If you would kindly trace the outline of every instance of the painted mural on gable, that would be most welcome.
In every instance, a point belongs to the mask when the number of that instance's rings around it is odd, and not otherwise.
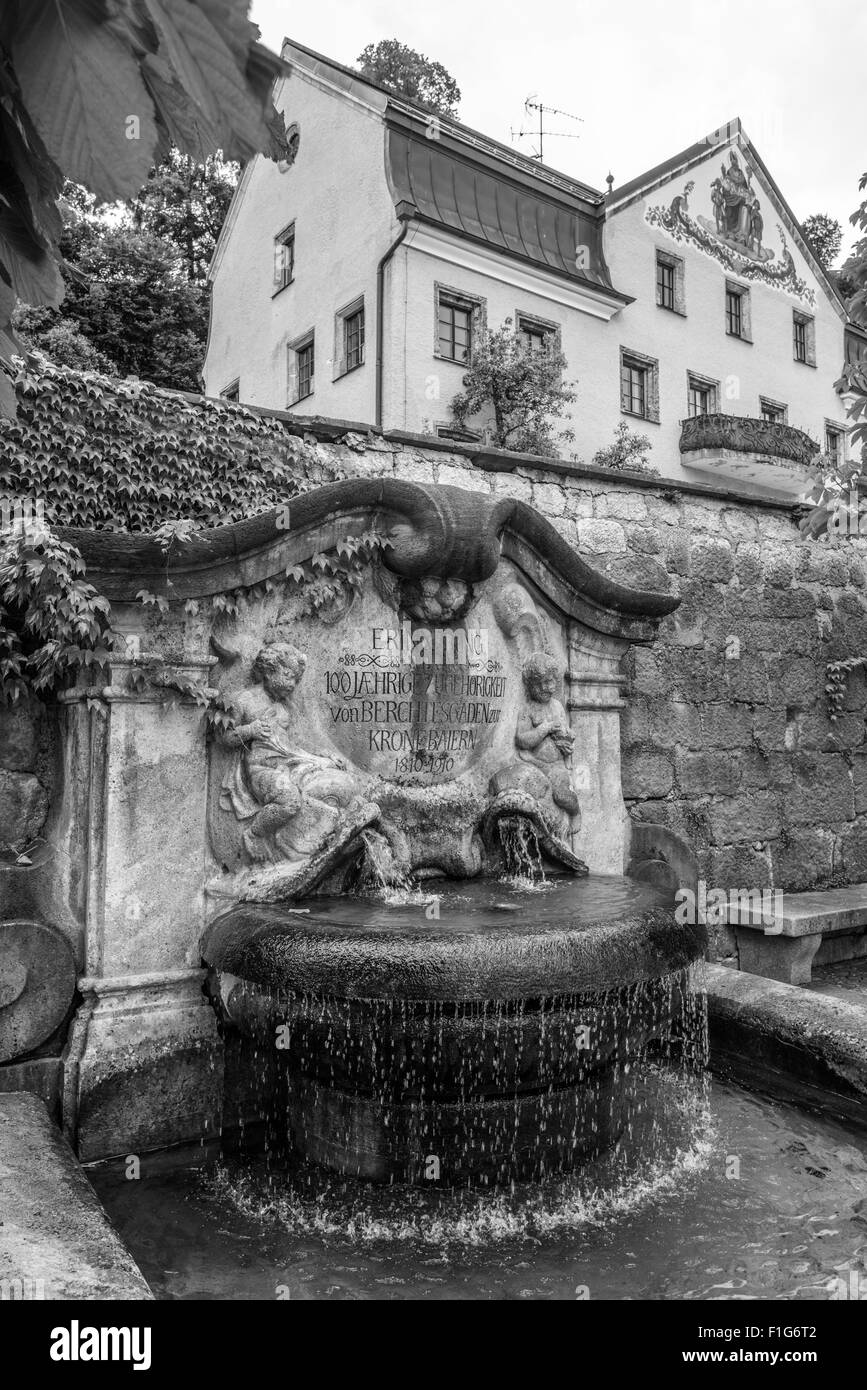
[[[766,244],[765,207],[753,180],[753,172],[745,159],[743,165],[732,147],[723,160],[718,174],[696,195],[696,180],[690,179],[668,205],[658,204],[646,208],[645,219],[649,225],[659,227],[676,241],[689,241],[742,279],[761,282],[786,291],[813,305],[816,293],[798,273],[781,224],[775,223],[780,245],[776,249]]]

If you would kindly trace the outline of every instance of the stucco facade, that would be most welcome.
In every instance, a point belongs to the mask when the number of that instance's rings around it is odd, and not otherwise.
[[[736,416],[759,417],[766,403],[824,448],[828,426],[838,429],[844,455],[846,408],[834,386],[843,364],[845,310],[808,248],[760,157],[736,121],[643,177],[604,196],[458,126],[435,120],[328,60],[286,41],[287,77],[278,84],[275,101],[299,135],[297,159],[285,170],[260,157],[246,170],[212,265],[212,327],[204,374],[207,394],[220,394],[237,382],[239,399],[252,404],[432,435],[454,426],[450,407],[467,367],[439,352],[436,297],[441,290],[473,304],[473,333],[525,315],[550,328],[567,361],[566,375],[578,398],[561,425],[575,434],[558,452],[587,462],[610,443],[621,420],[651,440],[650,461],[664,477],[700,479],[680,458],[681,423],[691,412],[689,382],[708,390],[704,408]],[[637,362],[644,373],[644,414],[624,411],[623,362]],[[365,344],[347,372],[342,314],[363,308]],[[294,275],[282,289],[275,259],[282,233],[294,226]],[[659,305],[657,257],[672,268],[672,304]],[[732,333],[726,290],[740,293],[741,337]],[[298,383],[309,367],[298,355],[313,337],[316,375]],[[491,422],[483,414],[466,423],[482,437]],[[804,360],[797,360],[794,318],[801,320]],[[719,218],[741,221],[739,242]],[[722,208],[721,182],[731,206]]]
[[[282,409],[289,405],[289,347],[312,330],[315,336],[315,386],[302,412],[368,421],[374,408],[372,352],[368,350],[363,368],[339,375],[335,347],[335,318],[341,309],[363,298],[369,326],[373,321],[377,261],[400,227],[384,176],[382,122],[385,97],[359,83],[357,92],[334,92],[312,73],[300,68],[278,84],[274,102],[298,128],[298,153],[295,162],[286,170],[260,155],[246,167],[212,265],[211,327],[204,371],[207,394],[218,395],[237,382],[240,401]],[[295,272],[290,282],[281,288],[277,248],[280,236],[294,224]]]

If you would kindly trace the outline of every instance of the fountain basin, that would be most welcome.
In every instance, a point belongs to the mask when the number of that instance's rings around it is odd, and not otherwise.
[[[699,1064],[703,1030],[689,969],[705,947],[703,927],[678,924],[656,890],[628,879],[562,876],[529,893],[498,880],[435,884],[436,893],[397,903],[343,897],[310,899],[302,906],[242,902],[211,924],[202,953],[220,980],[215,991],[224,1020],[264,1049],[280,1051],[279,1084],[272,1088],[272,1118],[285,1123],[294,1150],[334,1171],[375,1180],[455,1185],[501,1183],[567,1170],[615,1143],[643,1095],[649,1066]],[[425,917],[434,902],[439,917]]]
[[[209,965],[271,990],[290,990],[350,999],[392,999],[454,1001],[521,1000],[586,991],[603,991],[653,978],[688,965],[704,949],[703,927],[676,924],[665,895],[631,879],[592,875],[581,880],[561,874],[537,892],[517,890],[500,881],[485,879],[458,883],[436,880],[428,895],[417,894],[406,904],[348,897],[306,899],[303,906],[242,902],[214,921],[204,938],[202,952]],[[432,902],[437,905],[438,919],[424,915]]]

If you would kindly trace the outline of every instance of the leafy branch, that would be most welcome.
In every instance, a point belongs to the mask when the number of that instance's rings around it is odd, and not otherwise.
[[[843,712],[843,704],[849,676],[855,670],[867,666],[867,656],[847,658],[828,664],[826,668],[826,680],[825,689],[830,722],[836,722]]]
[[[235,728],[235,719],[230,706],[223,699],[216,689],[196,680],[182,676],[167,666],[161,657],[149,656],[138,660],[129,672],[128,679],[129,688],[139,693],[149,686],[168,691],[172,691],[194,702],[203,712],[208,730],[227,731]],[[178,702],[167,695],[166,704],[173,705]]]
[[[245,158],[262,150],[278,161],[289,154],[285,122],[271,104],[269,88],[281,69],[278,60],[257,43],[259,30],[247,20],[248,0],[68,0],[29,0],[3,6],[0,15],[0,164],[3,170],[4,217],[0,226],[0,353],[7,357],[13,344],[8,328],[17,297],[33,306],[58,306],[64,293],[59,268],[62,222],[56,206],[66,177],[84,185],[105,202],[132,195],[143,185],[154,162],[173,144],[199,161],[221,149],[231,158]],[[14,411],[15,400],[4,378],[0,378],[0,410]]]
[[[76,548],[45,529],[3,537],[0,547],[0,702],[10,704],[32,693],[50,693],[70,683],[80,669],[103,665],[110,659],[113,637],[110,626],[110,605],[85,577],[85,564]]]
[[[364,569],[393,542],[372,527],[358,536],[346,536],[330,551],[318,553],[303,565],[287,567],[285,575],[303,596],[300,607],[301,614],[308,616],[320,611],[347,594],[360,588]]]

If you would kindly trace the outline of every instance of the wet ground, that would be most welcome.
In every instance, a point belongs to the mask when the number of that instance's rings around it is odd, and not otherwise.
[[[88,1171],[102,1201],[157,1295],[166,1299],[479,1299],[690,1299],[867,1300],[867,1139],[799,1112],[714,1082],[707,1107],[675,1161],[618,1191],[587,1193],[572,1179],[529,1191],[520,1198],[423,1193],[408,1197],[389,1190],[329,1183],[312,1173],[270,1179],[260,1164],[247,1171],[236,1161],[224,1164],[202,1149],[142,1158],[139,1179],[127,1179],[123,1161]]]
[[[867,958],[843,961],[836,964],[814,967],[812,973],[812,981],[809,988],[816,992],[833,996],[845,1002],[867,1007]]]

